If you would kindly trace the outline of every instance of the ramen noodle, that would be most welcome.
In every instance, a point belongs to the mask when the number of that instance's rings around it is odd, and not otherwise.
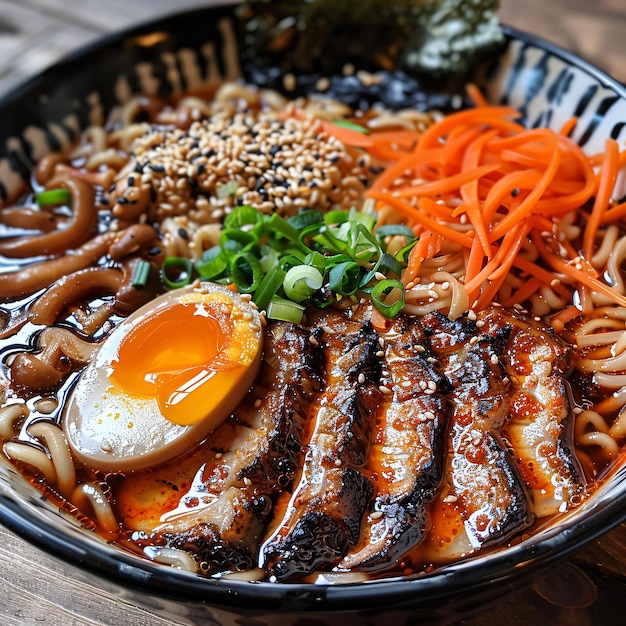
[[[155,462],[153,467],[90,466],[79,461],[60,425],[81,371],[90,372],[102,348],[126,319],[166,291],[159,274],[167,258],[200,262],[208,251],[223,243],[224,220],[239,207],[251,207],[261,214],[288,219],[310,210],[323,214],[354,209],[377,216],[376,230],[393,224],[408,227],[417,238],[401,273],[405,314],[419,318],[440,311],[450,320],[471,319],[494,303],[552,327],[574,350],[572,382],[575,418],[574,437],[576,452],[590,488],[607,473],[626,439],[626,292],[621,271],[626,257],[626,234],[621,224],[624,202],[597,184],[607,163],[598,154],[581,165],[571,155],[566,128],[557,139],[535,136],[526,146],[509,139],[507,163],[528,161],[544,142],[555,141],[564,156],[557,191],[563,209],[549,218],[534,215],[532,225],[505,250],[506,235],[476,252],[480,227],[458,208],[470,204],[496,170],[495,161],[468,165],[486,178],[465,180],[463,170],[455,173],[459,184],[427,190],[437,182],[435,161],[422,167],[408,158],[413,151],[425,159],[442,155],[444,139],[437,137],[427,147],[423,138],[445,118],[441,113],[385,109],[354,110],[327,97],[291,100],[277,93],[229,83],[222,86],[211,98],[185,97],[172,104],[146,97],[136,98],[112,113],[105,126],[88,128],[69,151],[47,155],[34,167],[31,184],[18,203],[0,209],[0,256],[5,269],[0,276],[0,352],[2,359],[0,426],[4,456],[44,493],[87,527],[131,550],[134,536],[144,538],[160,523],[163,511],[175,520],[182,490],[193,494],[193,477],[201,465],[205,476],[218,472],[218,462],[237,436],[238,425],[228,422],[211,434],[202,434],[179,463]],[[146,557],[183,569],[215,574],[183,548],[137,542]],[[502,206],[518,208],[532,192],[520,174],[516,193],[498,196],[491,210],[495,216]],[[160,339],[140,325],[131,331],[144,348],[128,358],[160,360],[158,350],[148,347]],[[471,281],[468,272],[473,263],[479,273],[509,252],[516,260],[506,272]],[[217,290],[193,302],[204,311],[235,307],[227,293]],[[484,145],[518,131],[507,110],[499,119],[500,130],[483,131]],[[257,314],[245,293],[236,305],[254,330],[266,324],[265,313]],[[392,231],[384,240],[388,256],[400,256],[408,240],[403,231]],[[561,269],[544,261],[553,249],[578,260]],[[474,140],[481,132],[468,127],[465,131],[449,131],[448,143]],[[584,264],[596,282],[610,289],[595,289],[575,279]],[[337,309],[367,301],[369,290],[355,297],[335,299]],[[605,204],[598,220],[585,204],[597,194]],[[102,456],[110,455],[114,442],[105,437],[100,444]],[[233,350],[244,352],[254,342],[247,335]],[[593,241],[584,235],[587,222],[596,220]],[[590,185],[585,196],[576,186],[578,179]],[[180,336],[182,353],[195,341]],[[157,498],[155,512],[140,504]],[[542,185],[541,172],[533,171],[531,179]],[[155,497],[160,484],[173,489]],[[375,311],[374,325],[387,322]],[[132,378],[132,366],[119,374]],[[148,272],[139,284],[137,271]],[[617,170],[625,160],[617,153]],[[579,203],[566,205],[578,193]]]

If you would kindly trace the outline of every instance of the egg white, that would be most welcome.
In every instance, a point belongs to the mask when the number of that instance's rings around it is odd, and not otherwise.
[[[257,374],[262,354],[262,322],[256,308],[235,293],[219,285],[203,283],[199,286],[177,290],[160,297],[137,311],[119,325],[105,341],[93,360],[81,375],[70,397],[62,420],[65,433],[74,456],[87,466],[106,471],[123,471],[141,469],[163,463],[183,453],[201,441],[233,411],[247,393]],[[159,308],[174,306],[185,301],[190,294],[217,294],[232,301],[238,319],[235,323],[247,324],[246,333],[248,358],[252,352],[253,359],[226,397],[216,403],[208,415],[190,425],[179,425],[165,418],[160,411],[157,399],[128,392],[109,378],[121,343],[132,328],[150,318]],[[235,351],[231,345],[230,354]]]

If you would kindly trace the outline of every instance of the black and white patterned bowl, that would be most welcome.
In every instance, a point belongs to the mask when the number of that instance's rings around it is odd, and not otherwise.
[[[194,623],[238,623],[241,615],[253,618],[254,623],[290,623],[306,613],[319,624],[341,612],[343,624],[381,621],[410,614],[412,618],[458,615],[458,602],[468,611],[498,593],[497,583],[510,584],[568,555],[626,519],[626,466],[619,467],[594,496],[555,526],[550,526],[515,546],[443,568],[433,573],[366,583],[330,586],[295,584],[256,583],[207,579],[144,560],[111,546],[57,510],[6,462],[0,460],[0,523],[70,566],[77,580],[97,584],[127,600]],[[178,91],[197,88],[243,75],[232,7],[222,6],[180,14],[107,38],[68,57],[0,100],[0,198],[9,196],[29,174],[32,161],[74,139],[78,131],[136,93],[144,92],[166,96]],[[596,68],[569,53],[526,34],[505,27],[505,45],[486,73],[486,91],[492,103],[506,103],[523,111],[526,125],[558,128],[574,114],[580,119],[572,135],[590,153],[602,150],[607,137],[626,142],[626,89]]]

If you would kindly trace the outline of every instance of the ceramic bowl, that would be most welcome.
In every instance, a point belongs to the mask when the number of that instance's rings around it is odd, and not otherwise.
[[[183,603],[190,623],[209,623],[221,609],[234,620],[237,615],[253,616],[260,623],[268,616],[292,616],[316,613],[315,619],[341,612],[354,616],[378,616],[386,622],[391,615],[412,611],[412,615],[445,613],[461,600],[466,609],[498,593],[496,583],[511,583],[567,555],[626,519],[626,465],[616,467],[610,479],[584,504],[560,520],[517,545],[439,569],[433,573],[357,584],[329,585],[259,583],[208,579],[150,562],[121,551],[80,527],[75,520],[63,514],[20,476],[4,459],[0,459],[0,522],[35,545],[76,568],[76,577],[100,580],[131,601],[174,611],[174,603]],[[0,100],[0,198],[9,195],[29,173],[33,160],[73,139],[80,128],[115,105],[144,90],[167,96],[182,89],[195,89],[224,78],[234,79],[243,73],[232,6],[220,6],[178,15],[111,36],[62,60]],[[531,36],[505,27],[505,45],[484,73],[486,92],[491,103],[507,103],[522,111],[526,125],[558,128],[574,114],[580,118],[573,136],[588,152],[601,151],[607,136],[626,142],[626,89],[599,70],[568,52]]]

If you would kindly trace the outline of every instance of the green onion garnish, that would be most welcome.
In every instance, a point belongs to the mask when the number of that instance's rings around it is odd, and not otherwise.
[[[370,133],[369,129],[353,122],[346,120],[338,120],[333,122],[334,125],[342,127],[367,135],[371,134]]]
[[[62,205],[68,205],[71,201],[71,195],[68,189],[62,188],[57,188],[43,191],[36,194],[34,199],[39,206]]]
[[[403,308],[405,303],[405,292],[403,284],[398,279],[384,279],[377,283],[373,288],[371,292],[371,298],[374,305],[381,314],[388,318],[392,318],[399,314]]]
[[[170,289],[174,289],[186,286],[192,282],[193,276],[192,272],[193,268],[191,260],[180,257],[167,257],[163,263],[161,270],[162,280],[166,287]]]
[[[273,297],[267,308],[267,317],[270,319],[285,321],[298,324],[302,321],[305,308],[304,306],[283,298]]]
[[[268,215],[250,206],[239,206],[226,216],[219,244],[204,252],[196,262],[174,257],[167,258],[162,269],[163,283],[170,288],[184,286],[196,278],[234,284],[240,292],[250,294],[255,304],[271,318],[298,322],[302,318],[304,307],[309,304],[325,308],[343,297],[357,298],[371,294],[375,307],[388,317],[396,315],[404,306],[404,290],[399,280],[409,252],[417,240],[407,227],[385,226],[375,231],[375,216],[353,210],[334,210],[322,215],[318,210],[305,210],[287,219],[277,214]],[[387,253],[384,238],[388,235],[403,235],[407,241],[405,248],[393,256]]]
[[[254,257],[251,253],[245,252],[233,257],[230,262],[230,272],[231,278],[240,293],[253,294],[259,286],[263,277],[263,273],[258,259]]]
[[[133,272],[131,282],[132,286],[136,288],[142,288],[146,286],[149,276],[151,268],[151,263],[143,259],[140,259],[135,266]]]
[[[283,285],[286,297],[295,302],[302,302],[308,299],[322,287],[324,278],[320,271],[314,267],[306,265],[298,265],[291,268],[286,274]]]

